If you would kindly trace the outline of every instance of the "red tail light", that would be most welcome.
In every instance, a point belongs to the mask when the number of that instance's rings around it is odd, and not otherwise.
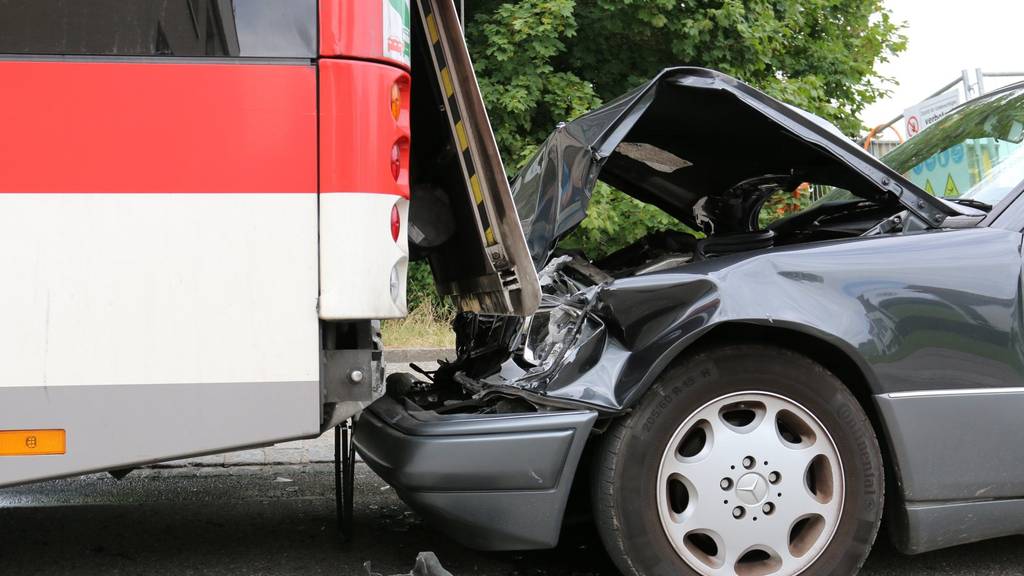
[[[392,175],[397,182],[401,172],[401,149],[400,144],[396,142],[393,146],[391,152],[391,169]]]
[[[397,205],[394,205],[392,209],[391,216],[391,233],[394,241],[397,242],[399,238],[401,228],[401,224],[400,213]]]

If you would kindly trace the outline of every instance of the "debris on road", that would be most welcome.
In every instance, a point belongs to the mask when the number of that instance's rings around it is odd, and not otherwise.
[[[422,552],[418,554],[414,568],[409,574],[398,574],[392,576],[454,576],[450,572],[443,568],[435,553],[431,552]],[[372,571],[371,564],[369,561],[363,564],[367,572],[367,576],[382,576],[384,575]]]

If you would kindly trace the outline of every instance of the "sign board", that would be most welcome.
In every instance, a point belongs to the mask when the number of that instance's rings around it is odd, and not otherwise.
[[[924,190],[936,196],[948,198],[960,197],[987,178],[996,173],[994,169],[1002,159],[1007,159],[1020,151],[1024,144],[998,140],[993,138],[981,138],[979,139],[967,139],[937,153],[921,162],[904,175],[912,182]]]
[[[383,0],[383,53],[385,57],[409,65],[411,61],[411,13],[410,0]]]
[[[907,178],[927,192],[935,196],[955,199],[979,182],[977,163],[983,156],[991,153],[988,143],[972,141],[962,142],[935,154],[921,162],[905,174]]]
[[[935,97],[931,98],[905,110],[904,114],[905,124],[905,132],[907,139],[911,138],[932,124],[936,122],[954,108],[960,104],[960,95],[958,91],[950,91]]]

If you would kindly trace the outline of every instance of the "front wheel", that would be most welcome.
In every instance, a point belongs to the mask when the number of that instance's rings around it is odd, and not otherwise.
[[[610,428],[597,451],[594,496],[596,522],[608,552],[624,574],[639,576],[698,574],[706,576],[739,575],[855,574],[865,559],[880,524],[883,496],[883,468],[879,447],[868,418],[852,394],[834,375],[804,356],[765,346],[729,346],[691,356],[666,370],[633,412]]]

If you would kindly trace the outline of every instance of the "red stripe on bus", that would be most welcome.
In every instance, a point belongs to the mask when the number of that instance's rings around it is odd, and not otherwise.
[[[315,193],[317,189],[317,136],[316,71],[313,66],[244,64],[0,61],[0,143],[0,193],[242,193],[283,192]]]

